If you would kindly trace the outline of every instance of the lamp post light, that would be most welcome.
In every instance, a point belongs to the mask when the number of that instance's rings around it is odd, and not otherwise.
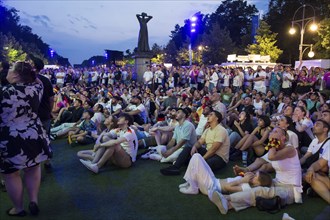
[[[299,68],[300,68],[302,64],[302,60],[304,51],[308,48],[310,48],[310,52],[308,54],[309,57],[313,57],[315,54],[312,49],[313,44],[305,44],[303,43],[304,39],[304,36],[307,25],[311,22],[310,29],[312,31],[316,31],[318,27],[316,23],[315,22],[315,12],[314,8],[310,5],[305,4],[301,6],[296,10],[292,19],[292,23],[289,32],[292,35],[296,33],[296,31],[294,27],[295,24],[299,26],[301,31],[300,30],[300,35],[299,54]],[[313,16],[305,18],[305,11],[306,7],[308,7],[312,8],[313,12]],[[297,13],[301,8],[302,10],[302,17],[301,19],[297,19],[295,18]],[[307,47],[304,49],[303,51],[303,47]]]

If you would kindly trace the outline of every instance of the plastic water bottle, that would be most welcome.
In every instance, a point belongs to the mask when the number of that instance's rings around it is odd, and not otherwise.
[[[248,152],[247,151],[243,151],[242,154],[242,158],[243,166],[246,167],[247,167],[247,162]]]

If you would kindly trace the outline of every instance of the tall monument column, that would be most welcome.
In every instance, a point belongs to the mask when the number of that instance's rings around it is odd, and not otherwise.
[[[135,69],[138,75],[138,81],[141,82],[143,81],[143,75],[147,68],[147,65],[150,65],[151,63],[150,61],[152,57],[152,54],[150,50],[148,38],[148,33],[147,24],[152,18],[152,16],[150,16],[143,12],[139,15],[138,13],[136,16],[138,20],[140,25],[140,29],[139,33],[138,42],[137,52],[136,52],[134,57],[135,59]]]

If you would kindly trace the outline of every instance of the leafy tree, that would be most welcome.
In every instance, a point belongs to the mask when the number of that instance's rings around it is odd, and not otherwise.
[[[165,54],[158,54],[152,58],[151,61],[153,63],[160,64],[164,63]]]
[[[248,5],[247,1],[243,0],[224,0],[214,13],[210,15],[210,26],[216,22],[222,29],[226,28],[229,32],[230,36],[234,43],[238,46],[241,44],[241,38],[249,32],[249,28],[251,23],[251,19],[254,14],[259,13],[255,5]]]
[[[50,50],[49,45],[43,42],[40,36],[32,33],[32,29],[28,26],[20,25],[20,18],[18,12],[14,7],[9,9],[4,6],[3,1],[0,0],[0,31],[4,35],[9,36],[9,33],[15,40],[15,42],[19,42],[21,50],[25,53],[32,54],[33,56],[41,58],[45,62],[43,63],[48,63],[47,60],[50,61],[50,60],[55,61],[50,56],[49,52]],[[70,64],[66,58],[64,58],[57,54],[57,61],[62,61],[59,63],[64,63],[68,66]],[[0,48],[0,52],[4,55],[3,49]],[[17,54],[21,54],[21,52],[19,51]],[[14,52],[10,54],[15,54]]]
[[[270,0],[268,10],[268,12],[265,17],[266,22],[270,25],[273,32],[278,33],[278,40],[277,45],[284,50],[283,54],[279,57],[279,61],[283,63],[294,63],[294,61],[299,59],[299,42],[300,36],[298,30],[296,35],[292,36],[288,34],[288,31],[291,26],[291,22],[293,18],[295,12],[298,8],[304,4],[312,5],[314,7],[315,11],[316,20],[318,21],[328,17],[330,13],[329,2],[328,0]],[[306,31],[304,37],[304,43],[309,44],[314,43],[315,34],[312,34],[308,31]],[[306,8],[306,12],[305,17],[310,17],[314,16],[313,10],[310,7]],[[302,19],[302,10],[299,10],[296,15],[296,19]]]
[[[164,60],[164,62],[169,63],[171,63],[175,65],[178,65],[178,63],[176,59],[177,54],[178,52],[178,48],[176,46],[174,41],[169,41],[169,42],[164,49],[165,55],[166,53]]]
[[[220,63],[226,61],[227,57],[227,55],[231,53],[235,53],[237,49],[235,46],[235,44],[231,39],[229,31],[226,29],[221,29],[219,25],[217,24],[213,24],[212,29],[209,34],[204,34],[203,39],[203,45],[208,48],[204,51],[203,56],[203,61],[206,63],[213,63],[211,64]]]
[[[164,51],[163,47],[155,43],[152,45],[151,51],[153,56],[154,57],[158,57],[156,56],[164,53]]]
[[[252,54],[269,55],[270,55],[271,59],[272,62],[276,62],[276,61],[283,51],[281,50],[275,45],[277,41],[276,39],[277,33],[273,33],[270,29],[270,27],[265,21],[261,21],[260,24],[259,28],[257,31],[257,35],[255,36],[256,42],[255,44],[251,44],[247,47],[246,51]]]
[[[319,23],[318,32],[317,30],[318,36],[315,38],[316,42],[314,49],[316,51],[315,56],[315,58],[320,58],[329,59],[330,57],[330,18],[325,18]],[[329,7],[330,9],[330,5],[329,3]]]
[[[177,56],[176,57],[176,61],[177,61],[179,65],[189,65],[189,50],[187,49],[188,47],[186,48],[181,48],[178,52]]]
[[[0,45],[1,49],[0,50],[1,58],[6,61],[11,63],[20,60],[25,60],[25,59],[27,55],[22,49],[22,47],[19,42],[17,42],[13,36],[11,34],[5,35],[0,32]]]

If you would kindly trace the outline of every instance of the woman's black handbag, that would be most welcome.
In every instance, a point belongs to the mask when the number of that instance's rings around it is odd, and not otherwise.
[[[281,202],[281,198],[278,196],[276,196],[273,198],[268,199],[264,198],[258,196],[257,198],[256,196],[256,207],[257,207],[259,211],[266,211],[272,214],[276,213],[281,210],[282,207]]]

